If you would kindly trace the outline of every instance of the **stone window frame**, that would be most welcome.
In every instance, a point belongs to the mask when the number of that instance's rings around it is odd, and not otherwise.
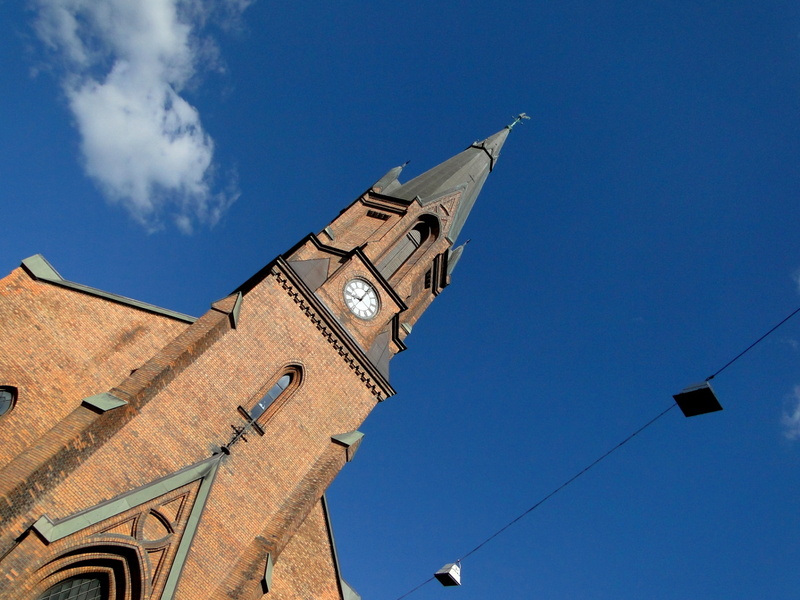
[[[103,600],[143,600],[141,591],[146,587],[140,546],[121,539],[107,539],[95,540],[85,544],[56,544],[59,548],[54,548],[55,557],[38,570],[43,576],[33,588],[31,597],[41,599],[54,587],[72,578],[91,579],[99,579],[103,585]]]

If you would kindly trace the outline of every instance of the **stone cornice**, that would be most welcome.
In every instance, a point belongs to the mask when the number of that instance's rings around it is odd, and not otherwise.
[[[401,216],[405,214],[412,201],[397,199],[390,196],[382,195],[375,192],[371,192],[361,197],[362,204],[368,207],[375,208]]]

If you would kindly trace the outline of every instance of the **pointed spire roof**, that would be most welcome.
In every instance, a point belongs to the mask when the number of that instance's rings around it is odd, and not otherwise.
[[[508,126],[482,141],[476,142],[460,153],[426,172],[397,187],[391,187],[390,195],[408,200],[418,199],[424,205],[449,192],[463,189],[447,237],[451,242],[455,241],[473,206],[488,175],[492,170],[499,156],[500,151],[512,126]]]

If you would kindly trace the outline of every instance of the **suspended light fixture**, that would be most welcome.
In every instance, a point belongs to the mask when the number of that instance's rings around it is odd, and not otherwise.
[[[686,417],[690,417],[723,410],[710,384],[710,381],[730,366],[794,316],[800,312],[800,306],[736,356],[704,381],[687,387],[673,397]]]
[[[722,410],[722,407],[717,398],[708,380],[688,386],[678,394],[672,395],[685,417],[690,417]]]
[[[434,574],[437,580],[444,586],[457,586],[461,585],[461,569],[460,562],[450,563],[445,565]]]

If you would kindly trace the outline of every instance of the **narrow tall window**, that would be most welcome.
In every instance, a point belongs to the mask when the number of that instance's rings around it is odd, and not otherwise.
[[[261,399],[250,411],[250,415],[253,420],[258,420],[263,414],[285,391],[291,385],[295,378],[296,374],[291,371],[281,376],[278,380]]]

